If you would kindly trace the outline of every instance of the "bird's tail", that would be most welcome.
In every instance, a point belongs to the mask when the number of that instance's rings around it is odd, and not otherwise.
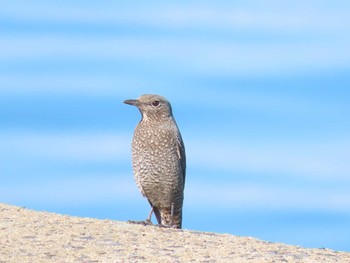
[[[153,207],[153,210],[157,220],[158,224],[165,226],[173,227],[176,228],[181,229],[182,227],[182,207],[175,207],[172,203],[171,207],[163,207],[161,208]]]

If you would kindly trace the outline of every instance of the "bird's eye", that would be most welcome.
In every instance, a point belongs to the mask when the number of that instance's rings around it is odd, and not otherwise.
[[[157,100],[156,100],[152,102],[152,105],[156,107],[160,105],[160,102]]]

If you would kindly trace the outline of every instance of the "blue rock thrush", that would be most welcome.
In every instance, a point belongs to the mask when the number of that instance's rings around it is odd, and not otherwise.
[[[145,221],[129,221],[135,223],[152,224],[151,219],[152,213],[154,213],[159,225],[167,227],[182,228],[182,211],[184,195],[186,161],[184,144],[178,127],[172,113],[172,109],[170,104],[165,98],[158,95],[142,95],[139,99],[125,100],[124,103],[136,106],[141,112],[142,118],[135,130],[132,143],[132,163],[135,180],[143,196],[147,198],[152,208],[148,217]]]

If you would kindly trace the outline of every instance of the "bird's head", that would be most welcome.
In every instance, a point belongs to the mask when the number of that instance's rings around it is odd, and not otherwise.
[[[172,109],[170,104],[164,97],[157,95],[151,94],[141,95],[138,99],[135,99],[125,100],[124,103],[135,106],[139,109],[144,119],[158,119],[166,117],[171,117],[172,115]]]

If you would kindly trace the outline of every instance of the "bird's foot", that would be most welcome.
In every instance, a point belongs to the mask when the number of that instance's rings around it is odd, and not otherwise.
[[[164,228],[168,228],[177,229],[180,228],[176,225],[172,225],[170,224],[168,225],[162,224],[158,224],[159,227]]]
[[[154,224],[150,221],[152,220],[147,219],[146,220],[136,221],[132,220],[128,220],[128,223],[135,224],[140,224],[145,226],[148,225],[152,225]]]

